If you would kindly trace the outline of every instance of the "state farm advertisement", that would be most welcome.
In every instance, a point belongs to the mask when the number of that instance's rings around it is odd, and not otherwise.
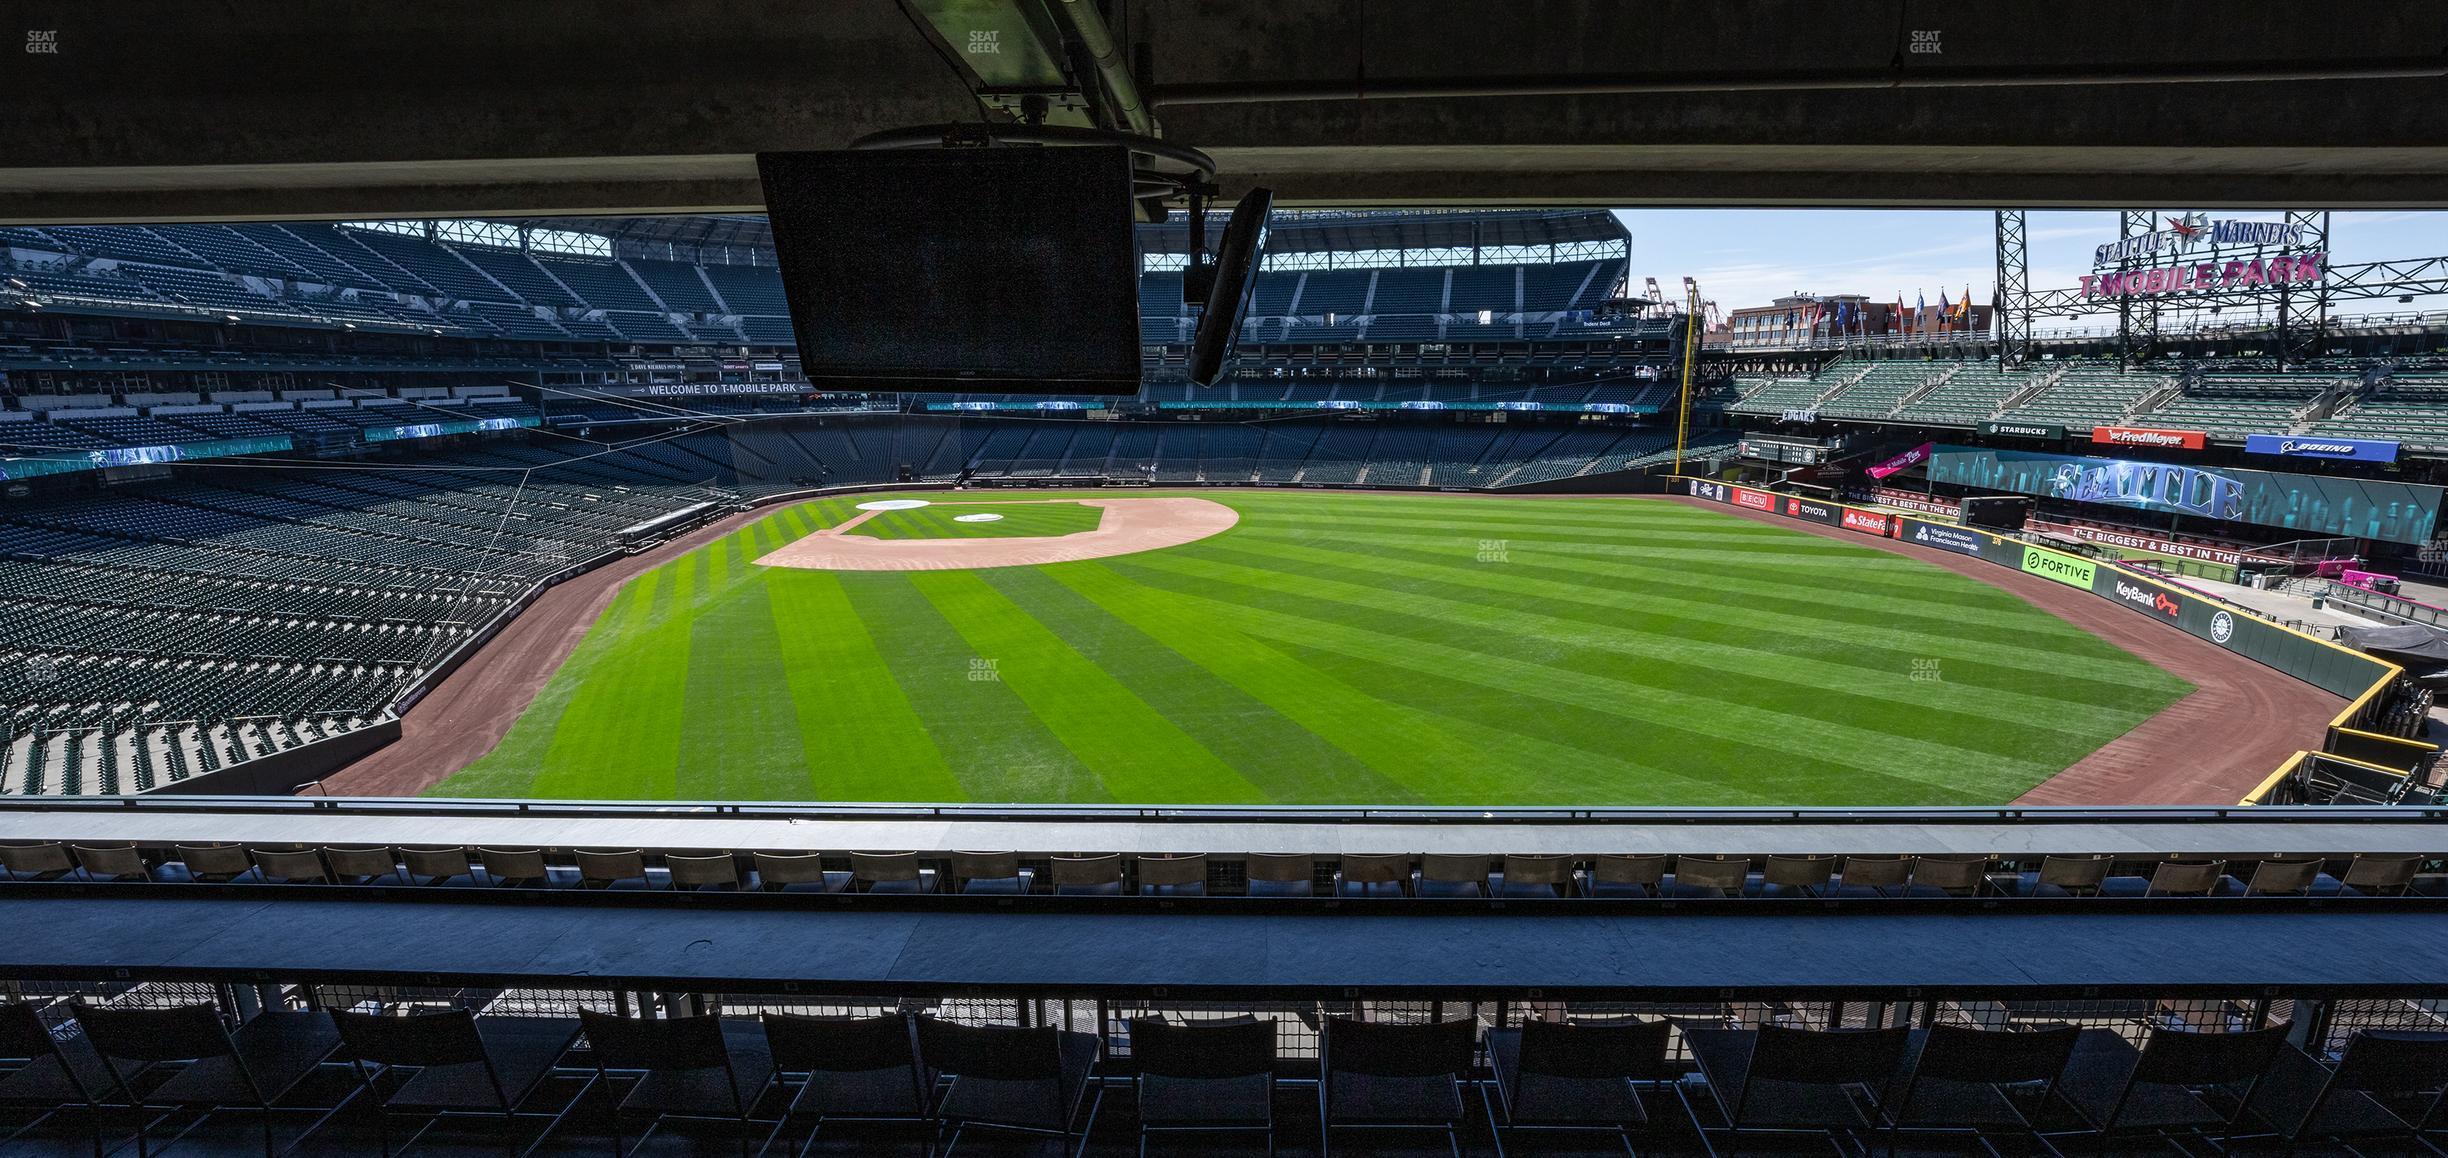
[[[1840,525],[1848,529],[1884,537],[1890,534],[1892,523],[1891,516],[1848,508],[1843,511]]]

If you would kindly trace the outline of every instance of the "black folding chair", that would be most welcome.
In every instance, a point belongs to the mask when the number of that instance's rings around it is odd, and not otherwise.
[[[1466,1115],[1460,1088],[1461,1077],[1474,1063],[1477,1022],[1469,1020],[1390,1025],[1332,1016],[1324,1019],[1320,1048],[1319,1106],[1321,1155],[1329,1152],[1335,1129],[1438,1131],[1443,1133],[1455,1158],[1461,1158],[1460,1127]]]
[[[337,1032],[325,1016],[304,1012],[265,1012],[245,1022],[234,1032],[226,1027],[215,1005],[198,1004],[159,1009],[98,1007],[72,1002],[73,1014],[109,1073],[116,1102],[140,1111],[137,1139],[140,1158],[149,1153],[149,1131],[161,1118],[141,1121],[142,1110],[213,1110],[242,1107],[259,1111],[265,1154],[275,1154],[271,1117],[279,1102],[319,1066],[339,1042]],[[174,1075],[140,1096],[136,1091],[141,1080],[155,1065],[185,1063]],[[201,1117],[172,1139],[174,1143],[201,1122]]]
[[[1665,1021],[1598,1024],[1569,1024],[1527,1020],[1518,1030],[1489,1030],[1486,1042],[1498,1102],[1489,1104],[1488,1086],[1481,1086],[1481,1099],[1488,1109],[1500,1158],[1506,1133],[1520,1131],[1613,1132],[1628,1152],[1636,1154],[1631,1131],[1652,1123],[1639,1091],[1669,1079],[1666,1062],[1671,1025]]]
[[[1094,1079],[1103,1040],[1098,1034],[1062,1031],[1053,1027],[969,1026],[921,1015],[916,1022],[922,1064],[953,1079],[936,1104],[937,1135],[947,1158],[965,1130],[972,1127],[1058,1138],[1069,1152],[1083,1152],[1103,1096]],[[1080,1106],[1087,1104],[1086,1122],[1080,1122]]]
[[[422,1114],[426,1120],[405,1142],[409,1148],[444,1116],[481,1116],[500,1119],[506,1130],[522,1117],[549,1119],[543,1131],[520,1153],[530,1153],[550,1137],[576,1101],[554,1113],[524,1113],[519,1109],[549,1078],[579,1033],[579,1022],[567,1018],[489,1017],[479,1020],[469,1010],[447,1010],[402,1016],[335,1010],[330,1014],[341,1041],[334,1058],[349,1062],[359,1076],[362,1092],[375,1103],[377,1126],[385,1158],[393,1152],[389,1119],[393,1112]],[[384,1096],[380,1080],[395,1070],[413,1073]]]
[[[1726,1126],[1719,1132],[1825,1133],[1838,1148],[1848,1133],[1858,1141],[1872,1124],[1853,1095],[1872,1097],[1892,1082],[1910,1039],[1907,1027],[1818,1031],[1767,1025],[1755,1030],[1689,1030],[1685,1033]],[[1694,1116],[1694,1124],[1711,1156],[1718,1153],[1709,1131]]]
[[[651,1113],[653,1121],[639,1138],[639,1146],[668,1118],[735,1121],[741,1150],[747,1151],[751,1113],[776,1071],[764,1037],[745,1026],[733,1031],[718,1017],[632,1018],[582,1009],[578,1013],[597,1072],[595,1079],[610,1087],[613,1071],[636,1072],[638,1078],[610,1115],[616,1157],[623,1152],[622,1114],[633,1112]]]
[[[2242,1033],[2205,1033],[2155,1029],[2139,1051],[2114,1033],[2098,1030],[2084,1031],[2057,1086],[2060,1100],[2072,1108],[2099,1145],[2118,1135],[2233,1134],[2257,1083],[2284,1047],[2289,1026],[2284,1024]],[[2244,1086],[2232,1099],[2233,1111],[2219,1110],[2197,1093],[2209,1087]]]
[[[1130,1021],[1131,1050],[1138,1072],[1135,1080],[1140,1125],[1139,1150],[1144,1158],[1151,1133],[1224,1132],[1260,1133],[1264,1138],[1268,1155],[1274,1154],[1273,1117],[1277,1028],[1272,1020],[1242,1018],[1180,1026],[1153,1016]]]
[[[2039,1137],[2034,1125],[2009,1091],[2010,1086],[2032,1089],[2032,1105],[2046,1106],[2082,1032],[2071,1025],[2050,1025],[2023,1031],[1984,1030],[1953,1025],[1936,1025],[1913,1035],[1905,1070],[1887,1096],[1881,1098],[1891,1153],[1903,1132],[1971,1132],[1994,1153],[1990,1134],[2009,1131]]]
[[[2424,1131],[2442,1127],[2443,1100],[2448,1100],[2448,1034],[2365,1030],[2352,1035],[2333,1069],[2292,1046],[2280,1051],[2256,1088],[2246,1109],[2250,1119],[2292,1148],[2314,1139],[2338,1140],[2400,1136],[2413,1148]],[[2416,1109],[2410,1118],[2400,1109]]]
[[[83,1037],[60,1040],[42,1020],[38,1006],[25,1002],[0,1003],[0,1058],[20,1063],[0,1081],[0,1106],[35,1109],[38,1115],[2,1140],[1,1146],[46,1123],[59,1109],[80,1105],[86,1110],[97,1158],[105,1152],[103,1137],[103,1093],[114,1085],[107,1066]]]
[[[897,1013],[865,1018],[824,1018],[768,1013],[763,1016],[764,1028],[778,1074],[806,1074],[765,1143],[768,1148],[794,1120],[814,1119],[796,1153],[807,1153],[826,1124],[839,1121],[930,1123],[935,1076],[920,1063],[908,1018]]]

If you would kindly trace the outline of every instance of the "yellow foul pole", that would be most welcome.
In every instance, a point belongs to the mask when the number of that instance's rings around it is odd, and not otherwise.
[[[1678,411],[1678,421],[1673,472],[1680,476],[1684,470],[1684,457],[1692,396],[1692,376],[1694,357],[1700,341],[1697,328],[1702,306],[1699,287],[1693,278],[1686,276],[1684,280],[1687,296],[1687,327],[1685,353]]]

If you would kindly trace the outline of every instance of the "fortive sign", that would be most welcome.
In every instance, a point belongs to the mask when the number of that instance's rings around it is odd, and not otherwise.
[[[2027,546],[2024,551],[2021,568],[2025,572],[2063,584],[2089,590],[2094,586],[2097,565],[2088,560]]]
[[[2099,426],[2092,430],[2091,441],[2096,444],[2163,449],[2202,449],[2206,444],[2206,433],[2197,431]]]

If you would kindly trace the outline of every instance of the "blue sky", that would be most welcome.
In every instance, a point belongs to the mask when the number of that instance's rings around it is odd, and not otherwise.
[[[1686,275],[1699,278],[1704,295],[1725,310],[1766,303],[1788,292],[1856,293],[1891,302],[1900,291],[1909,307],[1919,292],[1935,307],[1942,287],[1951,301],[1970,284],[1975,302],[1988,303],[1994,278],[1994,218],[1988,211],[1728,209],[1720,210],[1638,210],[1616,211],[1633,236],[1630,269],[1635,293],[1645,277],[1656,277],[1671,295]],[[2336,212],[2331,221],[2332,262],[2345,263],[2448,255],[2448,212]],[[2113,211],[2033,211],[2026,224],[2032,289],[2072,288],[2090,268],[2092,247],[2116,238],[2117,217]],[[2448,308],[2448,298],[2435,297],[2404,306],[2392,300],[2339,304],[2340,313]],[[2211,216],[2277,221],[2277,212],[2217,211]]]

